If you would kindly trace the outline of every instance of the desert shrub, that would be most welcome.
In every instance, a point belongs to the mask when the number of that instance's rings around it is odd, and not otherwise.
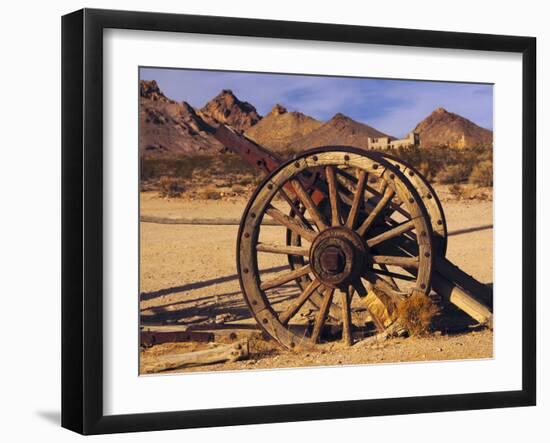
[[[406,329],[407,329],[410,335],[423,335],[429,331],[433,317],[439,312],[439,308],[432,301],[429,297],[421,293],[415,293],[397,306],[397,316],[399,324]]]
[[[472,169],[471,165],[460,163],[458,164],[452,164],[447,166],[443,169],[439,171],[436,177],[437,181],[444,184],[452,184],[464,182],[468,179]]]
[[[235,154],[231,153],[226,153],[221,156],[217,157],[216,162],[215,168],[217,173],[232,174],[251,174],[249,173],[258,174],[257,170],[246,162],[239,156]]]
[[[206,169],[212,164],[212,156],[198,155],[200,156],[188,156],[177,158],[165,158],[145,157],[141,158],[140,175],[141,180],[159,180],[162,176],[184,178],[190,178],[195,170]]]
[[[254,183],[255,179],[255,176],[250,176],[252,175],[248,176],[247,176],[236,178],[233,182],[234,185],[243,186],[247,186]]]
[[[220,192],[214,189],[210,188],[203,188],[197,192],[198,197],[202,199],[211,200],[218,200],[222,197],[221,196]]]
[[[159,181],[160,188],[159,193],[162,197],[167,197],[171,198],[180,197],[185,189],[182,181],[178,178],[172,177],[162,176]]]
[[[462,186],[456,183],[454,184],[453,184],[449,187],[449,191],[455,198],[459,199],[464,197],[464,190]]]
[[[483,145],[462,149],[453,148],[443,145],[432,147],[421,147],[417,146],[401,147],[395,150],[390,150],[389,152],[404,161],[408,163],[415,168],[430,181],[439,180],[440,178],[443,183],[449,184],[467,181],[474,167],[482,162],[487,161],[492,162],[493,152],[491,144],[487,146]]]
[[[231,191],[235,193],[236,194],[241,194],[245,192],[245,189],[240,185],[236,184],[232,186]]]
[[[493,186],[493,164],[491,160],[486,160],[479,163],[474,166],[470,175],[469,180],[472,183],[482,186],[488,187]]]

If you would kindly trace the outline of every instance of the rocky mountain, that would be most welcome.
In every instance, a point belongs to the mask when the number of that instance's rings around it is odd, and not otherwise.
[[[307,135],[290,144],[288,148],[294,151],[300,151],[320,146],[337,145],[347,145],[368,149],[368,137],[383,137],[387,135],[376,129],[365,124],[356,121],[340,113],[338,113],[328,121]]]
[[[223,147],[212,135],[215,127],[221,123],[227,124],[258,143],[276,151],[291,151],[298,152],[320,146],[337,145],[347,145],[369,149],[368,138],[388,136],[379,130],[339,113],[324,123],[299,112],[290,112],[278,103],[264,119],[259,115],[254,106],[237,98],[231,90],[223,90],[201,109],[195,109],[186,102],[177,102],[165,96],[154,79],[149,81],[142,80],[139,85],[140,97],[140,155],[171,157],[183,155],[217,154]],[[420,145],[425,147],[445,145],[458,148],[492,144],[493,132],[481,127],[467,119],[439,107],[413,129],[420,135]]]
[[[322,123],[315,119],[299,112],[290,112],[280,104],[276,104],[273,108],[270,113],[263,117],[260,121],[245,132],[245,135],[259,144],[275,151],[285,151],[290,144],[306,136],[320,127]]]
[[[140,127],[140,133],[139,142],[141,155],[148,156],[170,156],[204,154],[212,154],[217,152],[223,147],[211,134],[214,128],[204,121],[187,102],[177,102],[169,99],[161,92],[156,81],[140,81],[140,107],[139,111]]]
[[[493,135],[492,131],[481,127],[469,120],[457,114],[449,112],[443,108],[438,108],[423,120],[415,127],[414,131],[420,135],[420,146],[425,147],[445,145],[456,148],[473,147],[480,145],[492,145]]]
[[[260,121],[261,117],[257,112],[254,106],[247,102],[243,102],[236,97],[231,90],[227,89],[221,91],[218,95],[208,102],[198,113],[207,123],[214,126],[220,123],[228,124],[241,133],[242,133]]]

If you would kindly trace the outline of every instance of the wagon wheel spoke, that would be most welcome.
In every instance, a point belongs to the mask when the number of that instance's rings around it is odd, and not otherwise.
[[[297,298],[292,301],[286,310],[279,315],[279,320],[282,324],[286,325],[296,314],[304,304],[308,300],[315,290],[321,286],[319,281],[317,279],[313,279]]]
[[[365,187],[367,179],[367,172],[364,170],[360,170],[356,188],[351,207],[346,223],[346,227],[353,230],[362,204],[364,200],[364,195]]]
[[[357,229],[358,235],[362,236],[366,233],[376,218],[382,211],[393,197],[395,191],[391,187],[387,186],[382,197],[359,228]]]
[[[372,271],[373,272],[379,275],[383,275],[391,278],[392,279],[396,279],[408,281],[415,281],[416,277],[414,276],[397,273],[384,269],[377,269],[373,268]]]
[[[398,203],[391,201],[388,206],[405,217],[410,218],[409,213],[401,207],[402,203]],[[381,191],[369,185],[367,180],[364,185],[364,190],[370,193],[373,197],[378,198],[382,198],[383,195]],[[347,172],[340,169],[337,171],[348,180],[352,183],[359,184],[360,177],[356,178]],[[376,177],[373,177],[373,182],[370,184],[375,184],[380,182],[380,186],[384,186],[385,182],[382,180],[379,181]]]
[[[393,210],[400,214],[406,218],[410,218],[410,214],[404,209],[402,207],[402,201],[401,203],[397,203],[393,201],[390,201],[388,206]],[[365,189],[366,189],[366,191],[373,195],[373,197],[379,198],[379,199],[383,197],[383,193],[380,191],[374,188],[367,185]]]
[[[283,198],[287,203],[290,207],[292,211],[298,218],[301,222],[303,226],[304,227],[308,229],[312,230],[312,227],[308,220],[305,218],[304,214],[291,198],[288,195],[284,190],[283,188],[280,188],[278,192],[280,193]]]
[[[334,289],[332,288],[327,288],[324,294],[323,299],[316,316],[314,328],[311,337],[312,343],[317,343],[323,328],[326,321],[328,311],[333,299]]]
[[[316,234],[315,232],[309,229],[304,227],[297,222],[291,217],[290,217],[271,205],[267,208],[266,213],[279,223],[303,238],[311,242],[315,238]]]
[[[371,248],[385,241],[392,239],[401,235],[415,228],[414,218],[396,226],[391,229],[386,231],[381,234],[367,240],[367,245]]]
[[[299,268],[267,281],[260,283],[260,289],[265,290],[271,289],[277,287],[294,280],[307,274],[311,271],[309,264]]]
[[[317,227],[319,231],[327,230],[328,225],[323,216],[320,212],[301,182],[297,179],[293,179],[291,183],[298,197],[310,215],[313,221]]]
[[[352,339],[351,306],[351,294],[350,289],[351,288],[347,287],[340,291],[341,298],[342,316],[342,341],[347,345],[352,345]]]
[[[388,265],[392,266],[396,266],[414,268],[418,268],[419,264],[419,257],[399,256],[374,255],[370,257],[373,263],[380,265],[384,265],[383,269]]]
[[[256,247],[256,251],[277,254],[300,256],[309,257],[309,248],[299,246],[283,245],[267,243],[258,243]]]
[[[341,226],[340,213],[340,203],[338,193],[338,187],[334,167],[332,166],[327,166],[325,169],[326,176],[328,184],[330,205],[331,207],[331,226]]]

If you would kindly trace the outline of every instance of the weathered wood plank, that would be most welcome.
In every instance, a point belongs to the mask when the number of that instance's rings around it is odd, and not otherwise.
[[[448,300],[481,324],[492,328],[493,319],[493,315],[489,309],[470,294],[469,294],[461,288],[441,275],[438,271],[432,274],[432,287],[439,295]]]
[[[197,366],[224,362],[229,361],[235,361],[249,357],[248,341],[242,341],[237,343],[229,345],[221,345],[207,350],[176,354],[159,355],[155,357],[154,361],[149,361],[144,364],[143,370],[146,372],[158,372],[190,366]]]

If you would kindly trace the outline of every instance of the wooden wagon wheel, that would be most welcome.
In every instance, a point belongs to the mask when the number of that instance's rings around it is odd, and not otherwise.
[[[387,298],[390,302],[384,305],[398,304],[414,293],[428,294],[432,265],[432,233],[429,218],[420,197],[399,169],[382,158],[351,148],[322,148],[310,151],[282,165],[270,174],[255,191],[243,215],[238,235],[237,262],[241,286],[246,302],[257,321],[266,332],[289,350],[306,347],[319,341],[333,301],[340,299],[342,338],[348,345],[351,341],[352,324],[350,307],[352,294],[356,293],[361,297]],[[266,215],[299,236],[302,243],[288,246],[284,241],[273,244],[260,241],[263,220]],[[299,256],[308,258],[302,267],[284,271],[274,277],[267,274],[270,268],[262,267],[260,257],[267,254]],[[322,296],[314,320],[308,328],[298,328],[294,320],[306,302],[316,292]],[[307,282],[307,286],[293,297],[282,302],[278,291],[286,285],[299,279]],[[403,279],[408,285],[406,290],[399,290],[381,276]],[[345,190],[339,179],[343,172],[354,175],[357,179],[356,185],[348,183]],[[382,194],[366,198],[368,183],[375,183]],[[311,184],[312,172],[321,170],[322,174],[308,190],[304,183],[305,176]],[[295,217],[291,217],[280,207],[285,204],[294,211]],[[328,201],[330,217],[319,208]],[[386,216],[395,212],[394,207],[400,207],[399,218]],[[340,199],[352,197],[349,207]],[[384,254],[386,250],[396,251],[395,255]]]

